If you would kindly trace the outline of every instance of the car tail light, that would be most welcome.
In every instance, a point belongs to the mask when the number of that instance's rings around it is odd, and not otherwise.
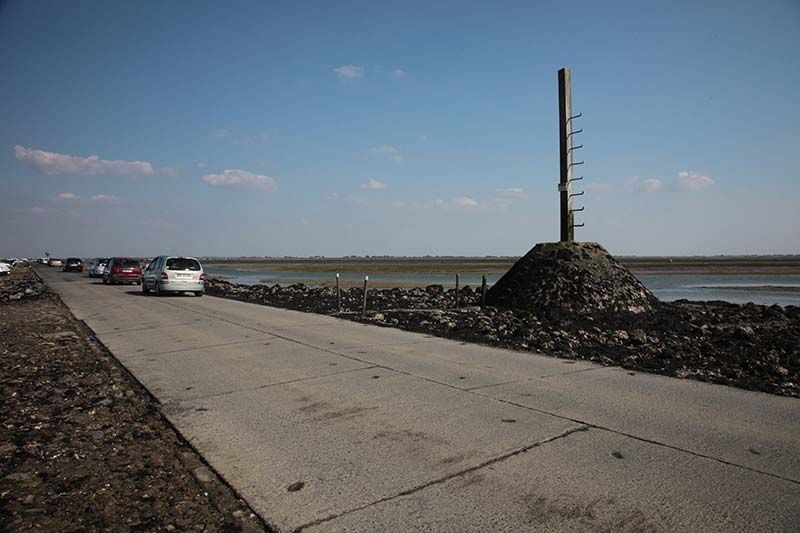
[[[161,275],[161,279],[164,280],[168,280],[168,276],[166,272],[162,272]]]
[[[207,278],[205,274],[201,272],[199,280],[205,281]]]

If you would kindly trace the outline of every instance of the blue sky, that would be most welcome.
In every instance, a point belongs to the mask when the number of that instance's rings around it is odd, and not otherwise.
[[[800,107],[796,101],[800,78],[800,4],[794,0],[761,2],[118,2],[6,1],[0,9],[0,255],[86,255],[183,253],[197,255],[521,255],[536,243],[558,239],[557,69],[572,68],[574,108],[584,114],[580,122],[586,210],[578,218],[577,240],[599,241],[615,254],[658,255],[800,253]]]

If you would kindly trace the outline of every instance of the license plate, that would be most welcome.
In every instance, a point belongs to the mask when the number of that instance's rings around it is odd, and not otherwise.
[[[176,276],[179,278],[190,278],[193,276],[190,274],[177,273]]]
[[[133,272],[132,269],[123,269],[122,272],[126,273],[130,273]]]

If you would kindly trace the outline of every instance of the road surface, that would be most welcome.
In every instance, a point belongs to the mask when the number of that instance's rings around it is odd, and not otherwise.
[[[327,317],[214,298],[142,296],[138,286],[105,286],[84,276],[38,268],[45,280],[111,351],[162,403],[164,413],[180,432],[265,520],[281,531],[600,531],[796,531],[800,522],[800,400],[761,393],[468,344]]]

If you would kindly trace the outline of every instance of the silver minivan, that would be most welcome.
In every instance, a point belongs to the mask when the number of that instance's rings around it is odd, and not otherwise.
[[[205,277],[202,266],[197,259],[190,257],[159,256],[152,260],[142,275],[142,294],[148,294],[152,291],[157,295],[168,293],[192,292],[197,296],[202,296],[205,288]]]

